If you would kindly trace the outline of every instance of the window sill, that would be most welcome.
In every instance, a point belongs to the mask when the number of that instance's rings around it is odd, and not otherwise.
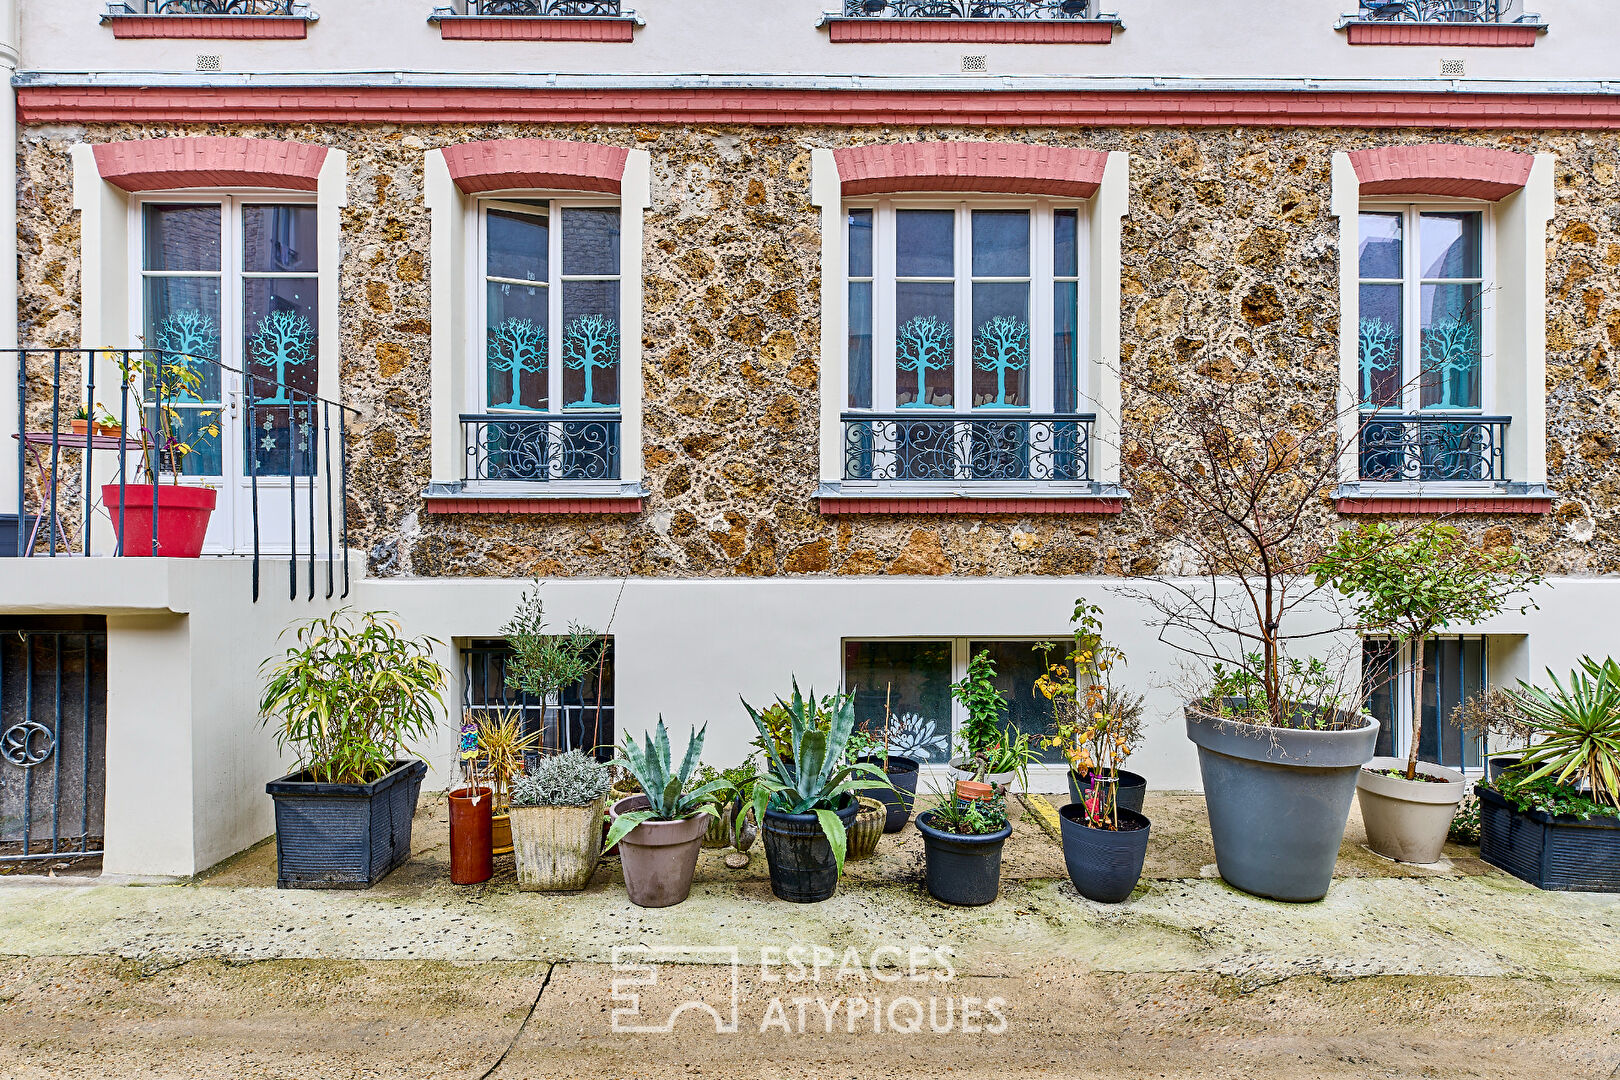
[[[559,514],[618,515],[634,515],[642,512],[645,493],[633,485],[607,485],[600,488],[565,491],[534,491],[531,485],[523,485],[517,490],[502,490],[503,484],[483,482],[473,488],[460,484],[434,484],[423,495],[428,514],[555,515]]]
[[[124,39],[270,40],[290,40],[307,38],[308,24],[316,20],[311,16],[181,15],[105,14],[101,21],[112,28],[115,38]]]
[[[1119,19],[1029,20],[999,19],[848,18],[832,16],[824,19],[831,43],[930,43],[1039,44],[1109,44],[1117,30],[1124,29]]]
[[[1355,46],[1462,46],[1485,47],[1533,47],[1539,36],[1547,32],[1546,24],[1492,23],[1437,23],[1348,21],[1340,27],[1346,31],[1348,44]]]
[[[1469,491],[1466,485],[1446,485],[1440,491],[1431,486],[1345,484],[1334,493],[1337,513],[1348,515],[1414,515],[1481,514],[1541,515],[1551,512],[1553,498],[1543,485],[1509,484],[1507,490],[1496,486],[1481,485],[1477,491]]]
[[[1090,491],[1072,489],[1014,492],[961,489],[934,491],[877,488],[850,490],[826,484],[817,492],[820,512],[827,516],[911,514],[916,515],[1115,515],[1123,513],[1129,495],[1121,489],[1108,485],[1095,484]]]
[[[543,41],[629,43],[633,41],[634,31],[642,23],[635,17],[499,16],[440,15],[431,20],[437,22],[442,40],[477,41]]]

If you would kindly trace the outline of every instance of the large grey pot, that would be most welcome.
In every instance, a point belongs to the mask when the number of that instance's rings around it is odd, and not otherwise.
[[[1372,757],[1379,726],[1371,717],[1360,717],[1365,725],[1341,731],[1283,729],[1221,720],[1189,704],[1184,709],[1188,736],[1197,746],[1218,871],[1230,885],[1258,896],[1292,902],[1319,901],[1328,891],[1361,766]]]

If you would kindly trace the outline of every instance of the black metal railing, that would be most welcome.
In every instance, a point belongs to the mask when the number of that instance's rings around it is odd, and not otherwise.
[[[135,7],[148,14],[173,15],[289,16],[296,13],[297,0],[143,0],[134,0],[133,4],[124,5]]]
[[[346,421],[356,410],[262,374],[236,368],[211,358],[153,349],[21,349],[0,351],[17,357],[17,556],[104,555],[162,557],[169,541],[159,544],[166,498],[158,492],[194,476],[205,486],[245,487],[250,504],[253,600],[259,598],[261,558],[267,553],[261,511],[282,495],[273,489],[284,480],[290,598],[298,598],[300,559],[307,563],[308,599],[317,596],[318,521],[325,530],[325,596],[349,596]],[[112,524],[113,542],[98,545],[93,538],[97,509]],[[116,405],[102,402],[107,387],[97,379],[110,373]],[[29,394],[30,375],[48,386],[48,397]],[[237,476],[224,476],[225,462],[239,458],[245,466]],[[235,410],[243,424],[235,430],[224,421],[228,410]],[[224,438],[241,441],[226,455]]]
[[[1506,482],[1505,447],[1510,416],[1398,415],[1365,414],[1361,419],[1358,451],[1360,480],[1370,482]]]
[[[1510,2],[1506,0],[1362,0],[1359,18],[1369,21],[1390,22],[1466,23],[1494,23],[1506,21]]]
[[[994,416],[982,414],[920,417],[915,414],[843,413],[844,479],[867,481],[994,481],[1081,482],[1090,480],[1090,450],[1095,414]]]
[[[465,414],[461,416],[466,457],[464,480],[543,483],[555,481],[609,481],[621,479],[621,416],[615,413],[535,414]]]
[[[478,16],[529,17],[580,17],[617,18],[623,15],[621,0],[465,0],[463,14]]]
[[[1091,0],[844,0],[843,16],[848,18],[986,19],[1038,20],[1043,19],[1083,19],[1093,17]]]

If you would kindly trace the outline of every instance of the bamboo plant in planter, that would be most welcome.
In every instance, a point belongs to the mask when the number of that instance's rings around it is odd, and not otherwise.
[[[706,730],[692,730],[680,768],[674,768],[668,734],[661,716],[654,732],[645,736],[641,747],[627,737],[621,747],[620,762],[635,776],[643,793],[622,798],[611,806],[612,825],[603,846],[618,845],[627,893],[633,904],[644,907],[663,907],[680,903],[688,897],[709,819],[720,814],[716,803],[728,785],[723,780],[691,786],[702,749]]]
[[[435,638],[405,638],[397,622],[385,613],[344,610],[291,627],[295,643],[260,667],[268,679],[259,706],[264,723],[273,724],[278,747],[297,756],[298,768],[266,786],[275,803],[279,888],[366,888],[409,858],[412,818],[427,764],[409,756],[405,745],[430,734],[442,702],[445,671],[434,659]]]
[[[576,891],[587,887],[601,854],[603,837],[601,825],[610,778],[607,766],[578,750],[544,757],[513,780],[509,810],[519,887],[523,891]]]

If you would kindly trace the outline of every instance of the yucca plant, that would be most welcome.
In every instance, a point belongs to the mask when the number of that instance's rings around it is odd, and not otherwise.
[[[854,727],[854,696],[840,694],[819,705],[812,689],[809,696],[802,695],[794,679],[791,699],[776,702],[786,712],[791,754],[784,756],[770,732],[766,715],[743,702],[760,735],[767,757],[767,771],[754,781],[752,801],[757,821],[764,823],[767,808],[786,814],[815,814],[834,854],[839,874],[842,870],[848,845],[844,824],[835,811],[860,790],[891,787],[882,771],[872,764],[847,762],[844,752]]]
[[[687,788],[700,759],[707,727],[692,731],[681,765],[675,770],[666,726],[660,715],[654,732],[644,736],[643,745],[639,746],[628,735],[621,747],[618,761],[634,775],[650,805],[648,809],[628,812],[617,816],[605,841],[605,847],[610,847],[644,821],[682,821],[700,813],[719,817],[718,800],[731,787],[724,779]]]
[[[540,733],[523,734],[521,712],[514,707],[483,716],[476,720],[478,745],[483,761],[481,770],[489,779],[494,795],[494,813],[499,814],[506,813],[510,805],[509,795],[512,778],[522,772],[525,753],[538,742]]]
[[[1509,692],[1527,720],[1535,741],[1516,769],[1526,783],[1550,776],[1559,784],[1590,785],[1593,799],[1620,808],[1620,664],[1610,657],[1600,662],[1588,656],[1570,674],[1567,686],[1549,670],[1552,692],[1520,681],[1519,689]]]

